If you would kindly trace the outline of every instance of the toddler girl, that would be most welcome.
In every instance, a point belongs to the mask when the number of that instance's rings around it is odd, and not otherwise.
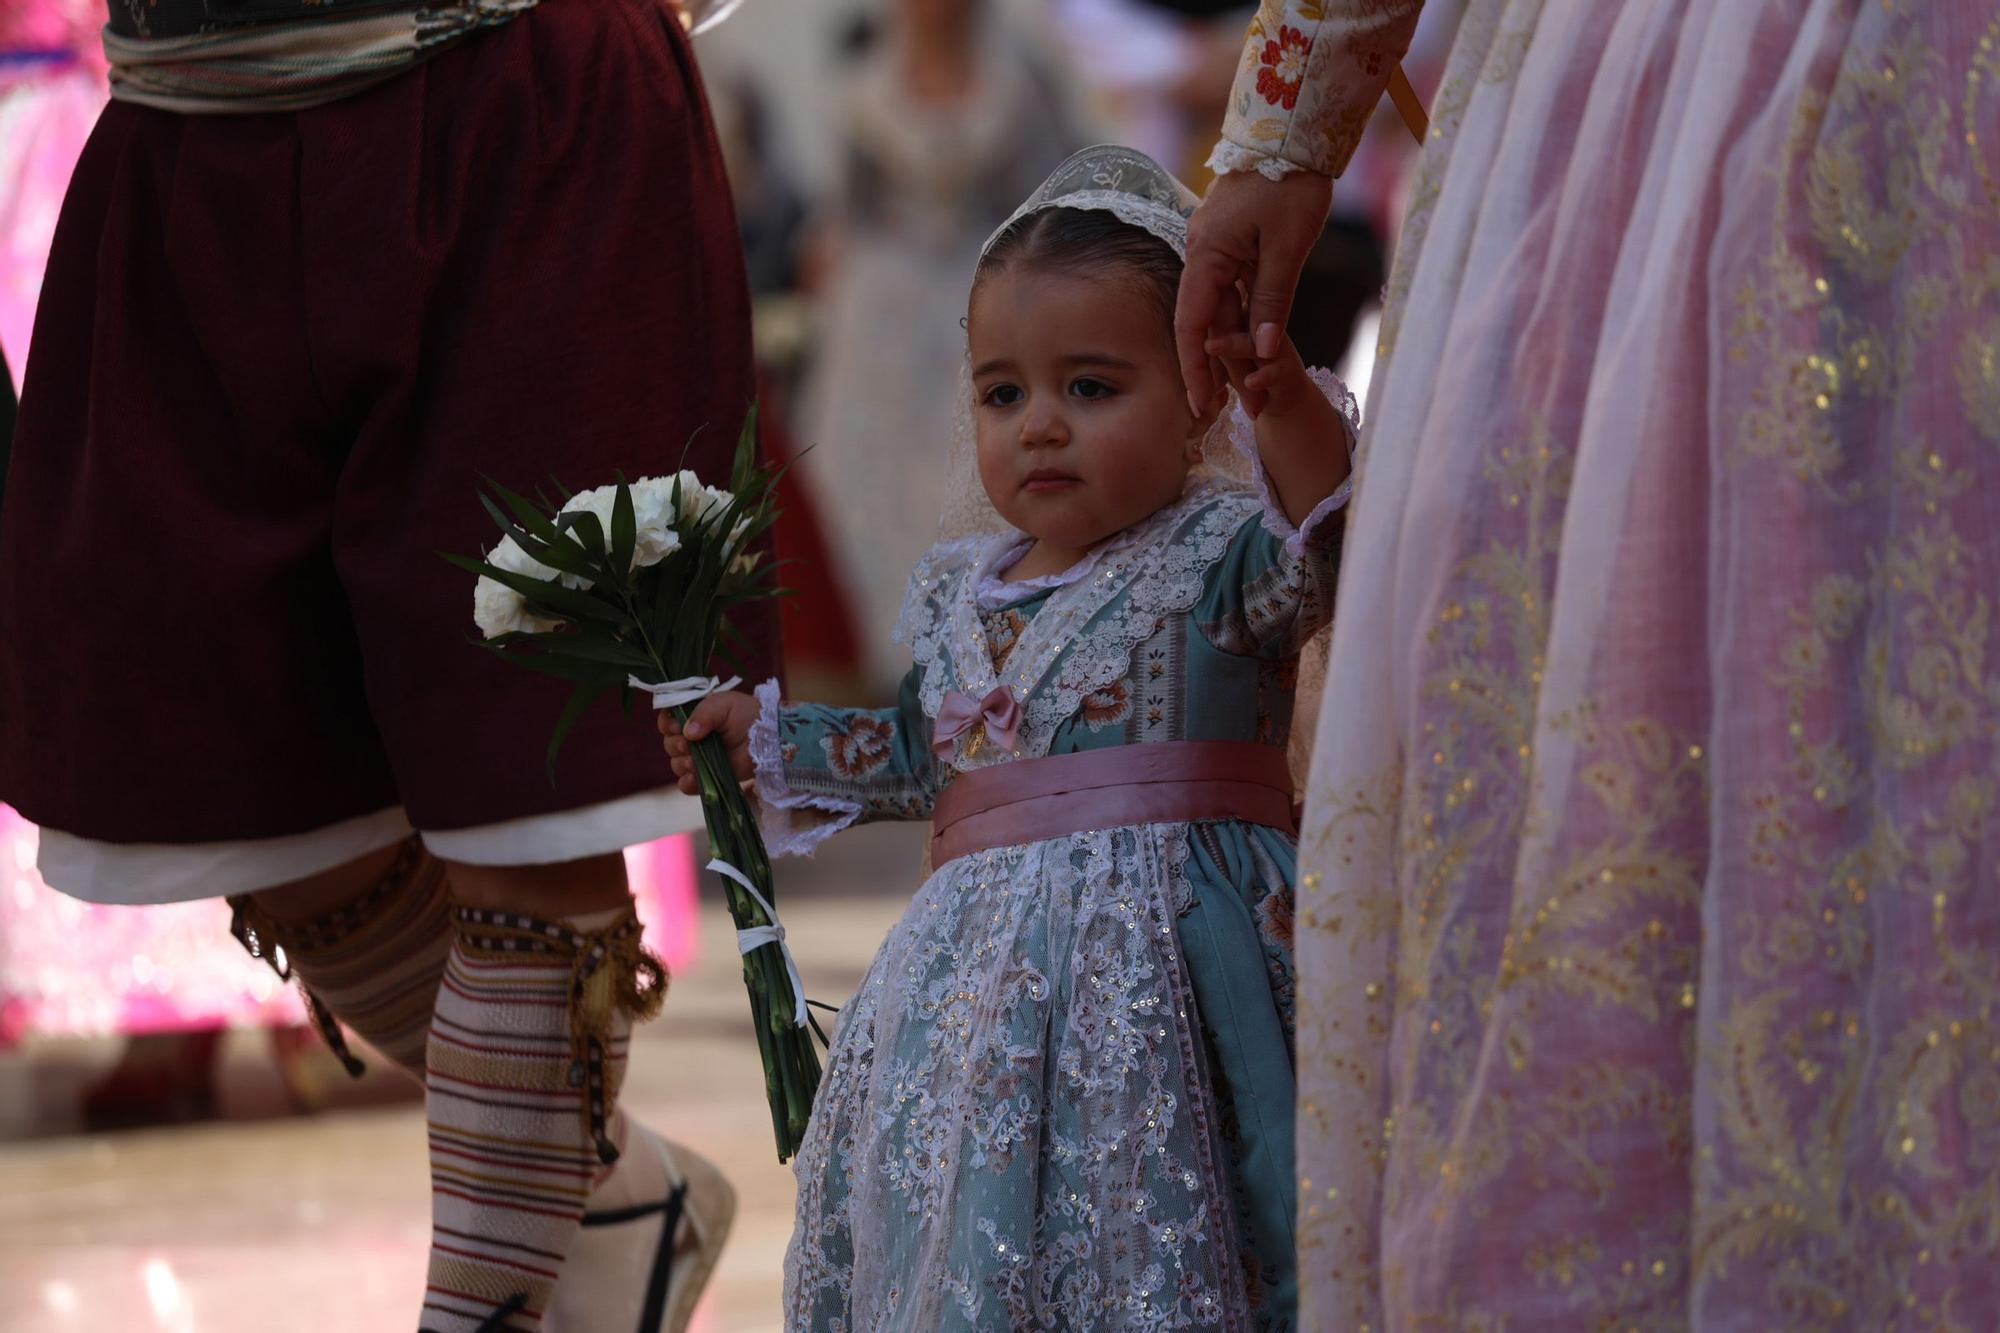
[[[757,787],[773,852],[803,852],[835,830],[872,818],[931,819],[931,873],[841,1016],[809,1133],[798,1158],[797,1227],[786,1265],[786,1327],[817,1330],[1289,1328],[1294,1320],[1292,987],[1293,801],[1286,747],[1299,649],[1330,615],[1353,428],[1287,346],[1260,363],[1247,332],[1208,345],[1258,418],[1232,413],[1238,447],[1256,454],[1254,480],[1236,481],[1203,457],[1226,402],[1190,412],[1169,324],[1193,197],[1155,164],[1130,150],[1098,148],[1069,160],[984,247],[969,302],[970,393],[985,533],[939,544],[918,565],[898,629],[916,659],[896,707],[871,711],[780,703],[775,686],[705,700],[681,729],[662,721],[676,769],[690,785],[686,737],[722,734]]]

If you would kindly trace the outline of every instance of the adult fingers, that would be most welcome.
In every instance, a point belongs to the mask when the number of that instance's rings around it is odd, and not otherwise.
[[[1191,238],[1189,255],[1181,276],[1174,321],[1175,341],[1190,409],[1198,414],[1215,391],[1204,343],[1223,308],[1225,294],[1233,293],[1239,264],[1222,249],[1211,242]]]

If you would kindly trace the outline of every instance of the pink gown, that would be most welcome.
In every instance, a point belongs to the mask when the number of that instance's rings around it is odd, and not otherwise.
[[[1298,920],[1302,1326],[1318,1331],[2000,1329],[2000,397],[2000,8],[1985,0],[1472,0],[1450,67],[1389,293],[1306,817]],[[1419,0],[1269,0],[1253,31],[1220,157],[1238,170],[1277,158],[1337,173],[1407,34]]]

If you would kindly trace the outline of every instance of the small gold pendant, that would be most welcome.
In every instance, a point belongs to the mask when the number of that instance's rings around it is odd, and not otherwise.
[[[975,729],[970,732],[964,747],[964,754],[967,759],[978,759],[987,749],[987,733],[983,722],[976,725]]]

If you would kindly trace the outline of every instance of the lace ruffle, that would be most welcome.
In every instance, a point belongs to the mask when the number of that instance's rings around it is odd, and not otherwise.
[[[810,856],[822,842],[856,823],[863,810],[859,803],[827,795],[796,792],[786,777],[779,723],[782,707],[778,682],[773,678],[757,686],[755,694],[761,709],[748,734],[748,746],[754,766],[760,828],[771,856]]]
[[[1263,507],[1263,520],[1266,530],[1285,543],[1287,554],[1298,557],[1319,527],[1345,506],[1352,496],[1353,480],[1352,464],[1360,429],[1360,416],[1356,398],[1337,374],[1325,368],[1313,367],[1307,373],[1340,415],[1347,429],[1346,446],[1350,462],[1349,477],[1330,495],[1319,503],[1301,524],[1294,526],[1277,500],[1257,447],[1254,424],[1241,404],[1232,394],[1224,432],[1231,448],[1249,460],[1252,481]]]
[[[1020,533],[983,533],[940,542],[924,554],[912,574],[892,637],[895,642],[916,647],[919,642],[934,635],[942,605],[941,598],[946,586],[969,566],[984,567],[1005,546],[1019,540]]]
[[[1023,538],[1012,548],[1002,550],[977,565],[977,582],[975,593],[980,609],[986,612],[995,611],[1020,602],[1040,593],[1067,586],[1088,577],[1096,568],[1102,557],[1104,548],[1093,550],[1071,567],[1058,573],[1016,581],[1008,581],[1003,576],[1006,570],[1025,553],[1033,539]]]
[[[1156,631],[1162,617],[1190,609],[1200,597],[1207,570],[1221,558],[1234,531],[1260,507],[1253,492],[1210,482],[1102,548],[1093,574],[1056,591],[1014,651],[1003,679],[994,672],[973,585],[986,560],[970,558],[983,544],[949,543],[920,564],[905,617],[914,659],[925,671],[920,703],[933,719],[948,691],[959,690],[979,695],[1004,682],[1023,701],[1024,717],[1017,751],[1013,755],[990,750],[977,761],[958,758],[960,768],[1044,754],[1055,731],[1088,695],[1125,677],[1137,646]],[[999,545],[986,545],[987,560],[999,553]]]
[[[1271,180],[1278,180],[1289,174],[1309,169],[1300,164],[1225,140],[1220,140],[1206,162],[1207,169],[1217,175],[1255,171]]]

